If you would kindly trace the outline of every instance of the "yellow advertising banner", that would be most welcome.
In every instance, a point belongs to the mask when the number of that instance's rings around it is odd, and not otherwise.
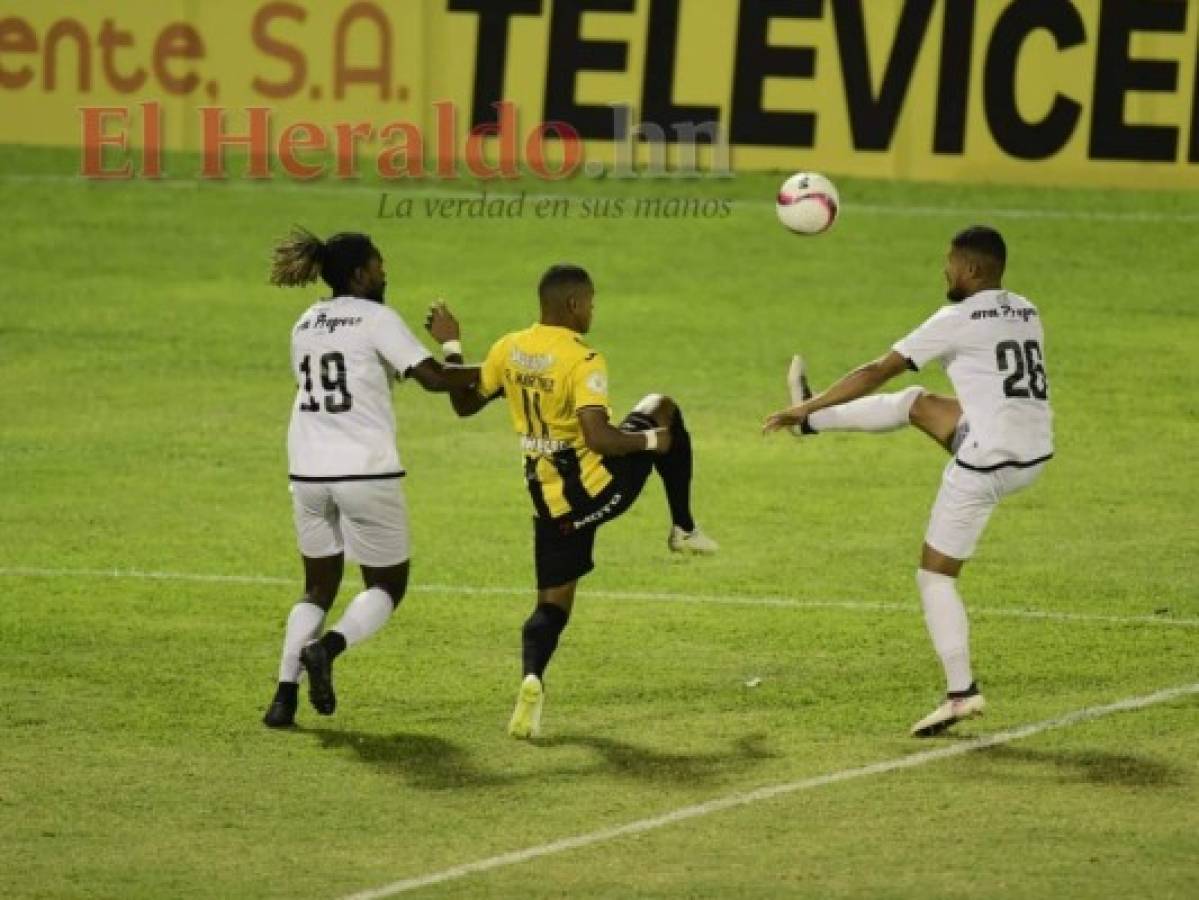
[[[0,17],[0,143],[79,146],[81,170],[93,177],[155,177],[162,148],[203,151],[203,171],[170,175],[314,177],[375,170],[388,177],[509,176],[522,169],[549,177],[627,173],[637,166],[684,172],[817,169],[841,175],[946,181],[1185,188],[1199,188],[1199,0],[403,0],[348,2],[212,0],[42,0],[9,4]],[[261,163],[227,167],[212,155],[247,145]]]

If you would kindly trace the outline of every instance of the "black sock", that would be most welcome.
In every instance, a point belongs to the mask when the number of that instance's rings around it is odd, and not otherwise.
[[[690,488],[693,470],[692,447],[689,433],[686,429],[681,412],[676,409],[670,428],[672,439],[671,448],[668,453],[654,456],[654,464],[665,488],[673,524],[689,533],[696,528],[690,507]]]
[[[522,659],[525,675],[533,674],[542,680],[546,668],[557,646],[559,638],[569,619],[569,612],[553,604],[539,603],[534,611],[524,624],[522,631]]]
[[[299,683],[289,682],[279,682],[273,702],[281,702],[293,706],[297,704],[298,692]]]
[[[977,695],[979,690],[976,682],[972,682],[968,688],[963,691],[947,691],[947,699],[962,699]]]
[[[327,652],[330,662],[346,650],[347,644],[345,637],[340,633],[336,631],[328,631],[321,637],[320,642]]]

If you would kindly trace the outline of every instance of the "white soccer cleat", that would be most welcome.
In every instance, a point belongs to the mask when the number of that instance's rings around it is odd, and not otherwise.
[[[787,384],[792,406],[797,406],[811,398],[813,394],[808,383],[806,375],[806,364],[804,358],[798,354],[793,356],[787,374]],[[799,438],[803,433],[800,425],[794,425],[789,428],[790,433]]]
[[[516,705],[508,725],[508,734],[514,738],[525,739],[537,737],[540,732],[540,723],[544,699],[544,687],[535,674],[529,674],[524,679],[519,690]]]
[[[986,706],[985,698],[979,693],[968,697],[948,699],[930,714],[915,724],[911,730],[911,737],[931,737],[940,734],[961,720],[982,715]]]
[[[806,378],[806,364],[803,357],[797,354],[793,356],[787,373],[787,384],[793,407],[807,400],[813,395]]]
[[[719,545],[702,531],[698,525],[690,532],[684,531],[681,527],[673,525],[668,540],[668,547],[673,552],[683,552],[697,554],[715,554],[719,549]]]

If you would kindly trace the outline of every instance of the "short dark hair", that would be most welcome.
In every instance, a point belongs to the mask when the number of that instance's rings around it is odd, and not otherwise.
[[[588,272],[580,266],[573,264],[556,264],[549,267],[542,276],[539,282],[538,289],[539,298],[543,302],[554,300],[561,297],[573,288],[581,286],[590,286],[592,282]]]
[[[979,225],[967,228],[956,234],[952,240],[951,244],[955,249],[968,251],[991,260],[995,263],[1001,274],[1006,265],[1007,251],[1005,241],[999,232],[992,227]]]
[[[368,264],[372,257],[382,257],[368,235],[349,232],[338,233],[323,241],[309,231],[298,226],[275,247],[271,278],[273,284],[287,286],[308,284],[320,277],[337,294],[348,294],[350,279],[358,269]]]

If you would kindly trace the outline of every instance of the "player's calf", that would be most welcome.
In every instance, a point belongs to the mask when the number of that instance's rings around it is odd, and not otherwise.
[[[671,515],[672,525],[668,538],[668,546],[671,551],[704,554],[716,553],[720,546],[699,528],[693,517],[690,504],[690,488],[694,470],[692,443],[681,409],[671,397],[660,394],[650,394],[638,403],[626,421],[633,425],[644,422],[644,428],[656,427],[670,429],[671,443],[667,452],[653,456],[654,467],[663,483]]]

